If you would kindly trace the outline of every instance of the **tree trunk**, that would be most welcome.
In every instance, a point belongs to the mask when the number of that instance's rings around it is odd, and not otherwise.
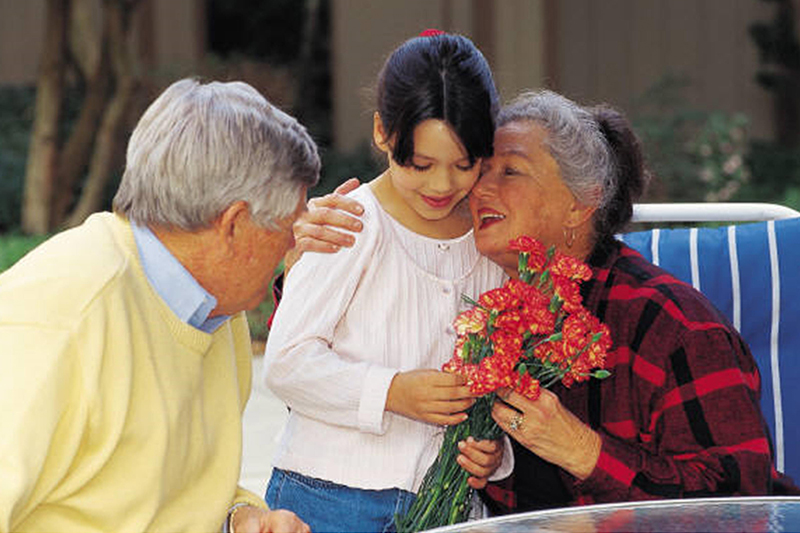
[[[65,53],[70,0],[47,0],[46,11],[45,43],[37,86],[33,130],[26,169],[22,211],[22,230],[27,233],[46,233],[50,228],[51,200],[58,167],[59,143],[58,130],[61,107],[66,59]]]
[[[88,167],[94,146],[96,133],[108,101],[112,75],[109,48],[109,34],[111,30],[108,13],[104,11],[101,33],[99,37],[91,29],[91,18],[86,11],[95,7],[85,0],[77,0],[73,5],[72,18],[79,20],[79,25],[73,25],[73,32],[71,40],[74,62],[81,72],[85,81],[85,92],[80,113],[62,152],[59,167],[59,177],[53,196],[51,219],[53,227],[60,226],[64,221],[70,208],[74,202],[76,185]]]
[[[133,0],[105,0],[104,5],[109,29],[108,34],[111,63],[115,78],[115,88],[113,96],[105,110],[97,136],[88,174],[77,205],[67,219],[65,226],[69,227],[79,225],[92,213],[100,208],[109,178],[118,165],[129,113],[138,87],[138,80],[133,62],[130,37],[131,29],[131,17],[137,3]]]
[[[328,96],[330,88],[329,72],[324,59],[320,58],[320,54],[328,52],[320,49],[324,46],[321,42],[325,37],[323,33],[327,32],[327,28],[322,27],[323,7],[321,0],[306,0],[304,22],[297,66],[297,85],[298,97],[294,100],[293,110],[297,118],[307,126],[319,132],[330,132],[330,105]],[[327,133],[320,140],[324,143],[330,143]]]

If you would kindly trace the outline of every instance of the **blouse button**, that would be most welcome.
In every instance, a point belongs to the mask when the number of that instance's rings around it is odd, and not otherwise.
[[[449,286],[444,286],[442,289],[443,293],[445,294],[449,294],[453,291],[452,290]]]

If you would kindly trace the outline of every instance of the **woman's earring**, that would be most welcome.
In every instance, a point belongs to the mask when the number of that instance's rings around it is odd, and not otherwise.
[[[567,248],[571,248],[573,246],[575,239],[575,228],[567,228],[565,227],[563,231],[564,232],[565,244]]]

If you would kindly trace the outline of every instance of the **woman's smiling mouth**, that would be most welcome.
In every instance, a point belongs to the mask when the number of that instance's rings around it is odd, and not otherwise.
[[[482,208],[478,210],[479,225],[479,229],[483,229],[505,219],[505,215],[491,209]]]

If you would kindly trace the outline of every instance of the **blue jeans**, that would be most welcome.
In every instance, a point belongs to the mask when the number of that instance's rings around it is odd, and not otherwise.
[[[367,490],[353,488],[279,469],[274,469],[266,491],[265,500],[271,509],[286,509],[292,511],[310,526],[312,533],[341,532],[395,532],[394,516],[407,510],[416,496],[412,493],[401,489]]]

